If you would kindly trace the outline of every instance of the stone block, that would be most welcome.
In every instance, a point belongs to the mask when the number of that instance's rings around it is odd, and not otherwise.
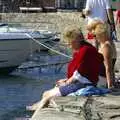
[[[39,113],[40,114],[36,114],[38,115],[33,119],[31,120],[84,120],[84,117],[83,117],[78,114],[73,113],[64,111],[58,111],[53,108],[44,108],[46,109],[42,109]]]

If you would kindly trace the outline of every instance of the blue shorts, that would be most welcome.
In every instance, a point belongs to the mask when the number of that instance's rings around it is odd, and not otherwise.
[[[59,89],[61,93],[62,96],[65,96],[73,92],[76,92],[78,89],[83,88],[86,86],[78,81],[74,81],[76,82],[63,86],[60,86]]]

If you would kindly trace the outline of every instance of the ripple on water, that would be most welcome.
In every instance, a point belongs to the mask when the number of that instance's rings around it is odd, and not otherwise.
[[[60,78],[64,78],[65,77],[64,70],[62,70],[58,73],[54,72],[56,71],[51,69],[51,70],[44,68],[43,67],[41,72],[39,72],[39,68],[35,68],[27,71],[20,71],[15,72],[11,75],[5,76],[1,76],[0,79],[0,120],[25,120],[29,118],[32,114],[32,113],[25,110],[25,106],[30,105],[39,100],[40,100],[41,94],[46,90],[52,88],[56,80]],[[63,69],[65,69],[64,66]],[[24,118],[26,119],[23,119]]]

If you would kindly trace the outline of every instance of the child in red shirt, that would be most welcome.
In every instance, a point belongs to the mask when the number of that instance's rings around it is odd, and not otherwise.
[[[73,57],[68,66],[67,74],[66,78],[58,80],[56,84],[57,86],[52,89],[49,90],[44,92],[43,96],[41,101],[37,103],[32,105],[31,108],[34,109],[34,108],[37,109],[33,116],[32,115],[32,119],[34,119],[35,114],[47,104],[51,98],[58,96],[65,96],[71,93],[75,92],[79,89],[83,88],[90,85],[96,86],[98,82],[98,79],[100,66],[103,61],[103,56],[99,53],[98,52],[95,47],[88,43],[84,40],[84,37],[80,29],[78,28],[71,28],[71,31],[70,29],[65,32],[64,35],[65,40],[68,42],[71,48],[73,53]],[[63,84],[64,82],[64,86]]]

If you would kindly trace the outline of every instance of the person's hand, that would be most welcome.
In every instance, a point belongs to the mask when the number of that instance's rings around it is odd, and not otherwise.
[[[71,83],[72,81],[71,80],[67,80],[66,83],[67,85]]]
[[[113,84],[111,80],[108,84],[108,89],[109,89],[113,88]]]
[[[66,83],[66,79],[61,79],[56,82],[56,86],[60,86]]]
[[[115,88],[112,86],[108,86],[108,90],[109,89]]]
[[[113,86],[109,86],[109,88],[107,88],[111,91],[109,92],[114,92],[115,91],[115,87]]]
[[[91,11],[89,10],[83,9],[83,11],[82,11],[85,16],[87,16],[91,14]]]
[[[73,78],[72,77],[70,78],[67,80],[66,79],[66,84],[69,84],[73,82]]]

